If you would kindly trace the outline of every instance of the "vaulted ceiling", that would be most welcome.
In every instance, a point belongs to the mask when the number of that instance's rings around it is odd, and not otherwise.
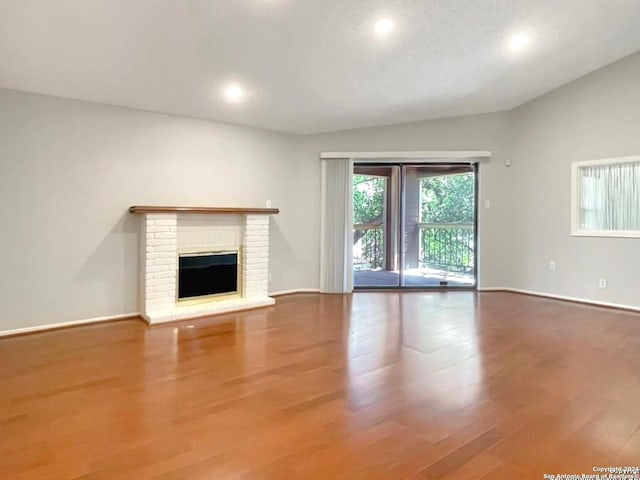
[[[640,49],[640,0],[631,0],[0,0],[0,87],[299,133],[326,131],[510,109],[574,79]],[[388,22],[382,34],[376,31],[376,21]]]

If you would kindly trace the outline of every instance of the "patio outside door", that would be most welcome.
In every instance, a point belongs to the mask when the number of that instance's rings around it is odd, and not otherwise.
[[[355,164],[353,178],[354,212],[353,245],[354,288],[455,288],[476,286],[476,166],[466,164],[425,164],[419,165]]]

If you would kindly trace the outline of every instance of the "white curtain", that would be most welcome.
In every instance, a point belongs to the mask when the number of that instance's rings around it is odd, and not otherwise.
[[[581,230],[601,230],[636,231],[640,230],[640,162],[603,165],[585,166],[578,168],[579,199],[580,203],[579,218],[579,226]]]
[[[353,245],[353,200],[352,191],[353,161],[349,159],[328,159],[322,161],[321,258],[321,271],[320,288],[322,293],[350,293],[353,289],[352,255]]]

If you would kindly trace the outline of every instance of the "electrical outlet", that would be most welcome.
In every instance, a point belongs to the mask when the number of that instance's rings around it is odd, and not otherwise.
[[[556,268],[556,262],[552,260],[552,261],[549,262],[549,270],[555,270]]]
[[[607,279],[603,278],[602,277],[599,281],[599,288],[604,289],[608,288],[607,287]]]
[[[268,282],[271,282],[272,278],[272,274],[270,272],[268,275]]]
[[[485,209],[490,209],[491,205],[491,202],[488,200],[487,199],[484,203],[485,207]]]
[[[266,208],[271,208],[272,205],[271,200],[267,200],[266,203]]]

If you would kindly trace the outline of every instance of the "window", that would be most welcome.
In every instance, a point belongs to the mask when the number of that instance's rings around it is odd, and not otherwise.
[[[572,163],[572,235],[585,236],[630,237],[640,237],[640,156]]]

